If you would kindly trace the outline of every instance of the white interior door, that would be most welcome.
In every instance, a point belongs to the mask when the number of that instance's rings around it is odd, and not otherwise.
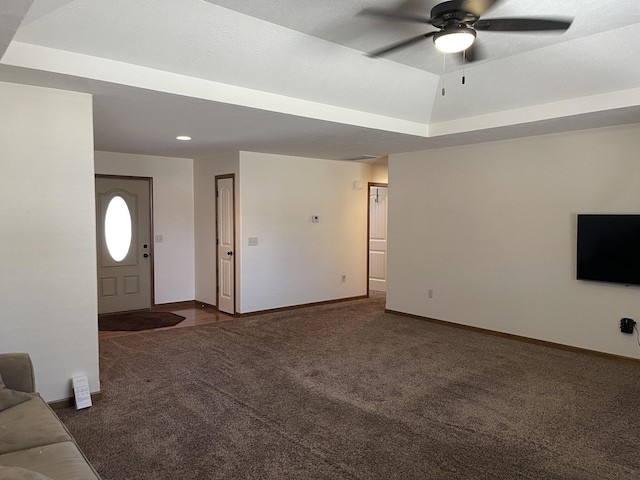
[[[216,177],[217,211],[217,271],[218,282],[217,293],[217,303],[219,311],[235,315],[235,263],[234,259],[235,251],[234,208],[234,177]]]
[[[96,176],[96,192],[98,299],[98,314],[135,310],[150,309],[152,304],[152,271],[151,216],[150,206],[151,190],[151,180],[147,178],[127,178],[104,176]]]
[[[369,290],[386,292],[387,239],[388,186],[370,186],[369,197]]]

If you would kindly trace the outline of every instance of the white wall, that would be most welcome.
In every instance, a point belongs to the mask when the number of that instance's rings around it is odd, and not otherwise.
[[[217,284],[216,271],[216,216],[215,177],[218,175],[235,174],[236,182],[235,194],[236,200],[236,216],[239,217],[237,180],[239,172],[239,152],[234,152],[194,160],[194,187],[195,209],[195,297],[198,301],[213,305],[217,304],[216,288]],[[239,257],[239,252],[236,252],[236,262]],[[235,281],[239,282],[238,274]],[[240,223],[236,221],[236,226]]]
[[[354,190],[353,181],[362,181],[365,186],[371,175],[371,167],[365,163],[336,161],[246,152],[240,152],[240,192],[241,228],[239,241],[241,286],[242,296],[239,311],[244,313],[302,304],[351,297],[366,294],[367,214],[367,189]],[[258,246],[248,246],[248,237],[258,237]],[[311,215],[319,215],[320,222],[315,224],[311,222]],[[347,283],[341,283],[342,273],[347,275]]]
[[[93,142],[92,97],[85,94],[0,82],[0,232],[0,304],[3,310],[0,325],[0,352],[28,352],[34,363],[37,387],[47,402],[72,397],[70,378],[83,373],[88,376],[91,391],[99,391],[96,274]]]
[[[389,256],[387,308],[398,311],[619,355],[640,358],[640,350],[634,336],[619,333],[619,320],[623,317],[640,318],[640,288],[575,280],[576,254],[576,213],[638,213],[640,209],[640,126],[634,125],[390,156]],[[433,289],[433,299],[428,299],[428,289]]]
[[[155,304],[194,300],[195,296],[194,263],[195,259],[194,248],[194,209],[193,160],[189,159],[104,152],[95,152],[95,169],[98,174],[153,177],[153,191],[154,233],[163,235],[163,243],[154,243]]]

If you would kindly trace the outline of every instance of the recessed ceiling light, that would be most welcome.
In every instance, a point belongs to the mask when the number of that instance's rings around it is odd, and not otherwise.
[[[181,135],[176,137],[177,140],[186,141],[192,140],[192,137],[183,135]]]

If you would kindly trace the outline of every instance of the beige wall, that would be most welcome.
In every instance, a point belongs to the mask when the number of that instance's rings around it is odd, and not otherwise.
[[[91,95],[0,82],[0,229],[2,233],[0,253],[0,304],[3,310],[0,322],[0,352],[28,352],[34,363],[37,388],[48,402],[72,396],[70,379],[83,373],[88,376],[91,391],[99,391],[96,277],[92,100]]]
[[[367,189],[354,189],[353,181],[362,181],[365,186],[372,172],[368,164],[244,152],[240,152],[241,229],[239,242],[241,253],[240,269],[242,298],[239,309],[242,313],[362,295],[366,294],[367,210]],[[248,237],[258,237],[259,246],[248,247]],[[319,215],[320,222],[315,224],[311,222],[311,215]],[[347,274],[347,282],[341,283],[341,274]]]
[[[195,293],[194,268],[194,195],[193,159],[178,158],[105,152],[97,151],[95,155],[95,173],[130,176],[153,177],[153,209],[154,233],[163,235],[163,243],[154,243],[154,262],[155,300],[156,304],[193,300]]]
[[[370,181],[378,183],[388,183],[388,157],[385,157],[384,161],[378,163],[378,162],[371,164],[371,177]]]
[[[621,334],[618,327],[621,317],[640,318],[640,288],[575,280],[576,254],[576,213],[638,213],[640,209],[640,126],[634,125],[390,156],[389,174],[390,186],[388,291],[387,308],[394,310],[619,355],[640,358],[640,350],[634,336]],[[433,298],[428,298],[428,289],[433,289]]]
[[[373,169],[369,164],[246,152],[237,152],[198,159],[194,161],[196,266],[196,299],[214,305],[216,301],[215,254],[215,176],[232,173],[236,175],[235,189],[236,201],[236,303],[238,312],[244,313],[361,295],[366,294],[366,231],[367,199],[366,188],[355,190],[353,183],[372,181]],[[258,237],[259,245],[248,247],[248,237]],[[311,224],[311,215],[320,215],[320,224]],[[347,274],[347,282],[341,283],[342,273]]]
[[[196,254],[196,299],[211,304],[216,304],[215,205],[215,175],[235,173],[236,227],[236,304],[238,312],[244,313],[366,294],[366,259],[367,197],[366,188],[355,190],[353,182],[386,181],[386,168],[357,162],[346,162],[249,152],[237,152],[197,159],[194,163]],[[248,237],[258,237],[258,246],[248,247]],[[320,215],[320,224],[311,224],[311,215]],[[347,274],[347,282],[341,283],[342,273]]]

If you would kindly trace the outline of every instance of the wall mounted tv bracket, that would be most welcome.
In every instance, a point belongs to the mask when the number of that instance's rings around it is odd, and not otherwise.
[[[636,323],[633,319],[627,318],[622,318],[620,321],[620,329],[622,333],[626,333],[631,334],[633,333],[634,325],[635,327]]]

